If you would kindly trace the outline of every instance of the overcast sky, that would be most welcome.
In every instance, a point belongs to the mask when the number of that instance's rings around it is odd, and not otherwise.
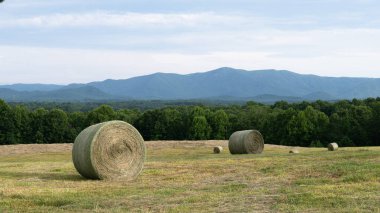
[[[123,79],[158,72],[185,73],[202,72],[225,66],[250,70],[265,69],[285,69],[299,73],[334,76],[380,77],[380,1],[376,0],[151,0],[109,0],[105,1],[93,0],[5,0],[0,6],[0,84],[25,83],[54,83],[58,84],[83,83],[108,79]]]

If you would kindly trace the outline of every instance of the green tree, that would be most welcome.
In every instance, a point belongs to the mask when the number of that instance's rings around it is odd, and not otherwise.
[[[30,143],[29,139],[32,137],[31,127],[30,125],[31,121],[29,109],[28,111],[27,108],[23,106],[17,105],[17,106],[13,108],[13,109],[15,120],[14,124],[16,129],[16,136],[15,134],[16,143]]]
[[[272,107],[273,109],[277,109],[275,108],[279,109],[286,110],[290,108],[290,106],[288,102],[284,101],[279,101],[275,103]]]
[[[44,136],[45,134],[45,130],[49,128],[46,125],[46,116],[48,113],[48,111],[43,108],[38,108],[31,113],[31,127],[32,131],[31,138],[31,143],[48,143],[48,142]]]
[[[248,122],[247,122],[249,125],[247,129],[253,129],[260,130],[260,132],[263,128],[265,123],[266,123],[267,117],[269,113],[270,108],[266,106],[258,105],[248,105],[247,108],[247,113],[246,117],[248,120]]]
[[[330,117],[330,132],[329,132],[331,140],[336,141],[341,141],[347,146],[352,146],[356,145],[363,146],[370,144],[370,134],[368,130],[371,129],[371,120],[373,116],[371,108],[364,106],[358,105],[358,106],[347,104],[347,102],[340,102],[336,107],[336,111]],[[341,104],[344,103],[344,105]]]
[[[158,110],[149,110],[145,112],[144,112],[142,116],[136,120],[135,125],[135,126],[142,135],[145,140],[151,140],[155,138],[154,132],[155,128],[155,124],[157,120],[158,114]]]
[[[286,145],[290,145],[290,140],[289,138],[287,126],[289,122],[292,118],[293,117],[297,115],[297,111],[292,108],[288,108],[287,110],[276,109],[269,114],[268,115],[262,131],[263,135],[265,139],[266,143],[275,144]]]
[[[107,105],[101,105],[101,106],[93,110],[88,114],[86,124],[87,122],[87,126],[107,121],[113,120],[116,118],[114,110],[109,106]]]
[[[374,101],[371,103],[370,104],[373,112],[372,117],[370,121],[370,127],[368,128],[370,137],[371,137],[371,143],[368,145],[376,146],[380,146],[380,105],[380,101]]]
[[[204,140],[209,139],[210,135],[211,129],[205,117],[206,116],[195,116],[193,119],[192,125],[190,129],[190,138],[194,140]]]
[[[131,124],[134,124],[135,122],[141,114],[138,110],[134,110],[122,109],[117,111],[116,111],[115,115],[115,119],[127,122]]]
[[[309,146],[312,147],[324,147],[324,146],[319,140],[315,140],[311,142]]]
[[[293,145],[308,146],[314,141],[324,141],[326,138],[324,134],[322,134],[326,132],[329,122],[329,118],[323,113],[317,110],[310,106],[308,106],[304,111],[300,111],[297,115],[292,117],[287,126],[288,133],[290,141],[289,145]]]
[[[191,115],[193,118],[199,116],[206,116],[206,113],[204,108],[199,106],[194,106],[196,107],[193,107],[191,111]]]
[[[160,111],[157,116],[157,119],[154,126],[154,139],[167,140],[171,140],[181,138],[183,130],[183,125],[181,117],[181,115],[178,110],[174,109],[166,108],[167,109],[160,110]]]
[[[39,131],[37,131],[34,137],[34,143],[40,144],[45,143],[45,141],[43,133]]]
[[[45,129],[44,133],[45,140],[49,143],[58,143],[71,142],[69,136],[68,138],[70,132],[69,127],[69,120],[67,114],[63,111],[59,109],[54,109],[50,111],[49,111],[45,118],[45,125],[46,129]]]
[[[17,132],[15,124],[15,119],[14,114],[10,106],[7,104],[2,100],[0,100],[0,144],[13,144],[17,143],[17,141],[16,136]]]
[[[212,114],[210,121],[210,125],[212,130],[212,139],[226,139],[227,135],[227,130],[229,123],[228,124],[229,121],[228,116],[225,111],[220,109],[213,113]]]
[[[87,117],[85,113],[79,112],[68,113],[68,117],[70,128],[69,132],[71,140],[75,139],[75,138],[81,131],[87,127],[86,120]]]
[[[357,101],[356,105],[351,108],[351,113],[353,117],[353,121],[354,123],[351,130],[351,134],[352,134],[351,138],[354,143],[356,143],[361,146],[366,146],[370,145],[370,132],[368,131],[371,127],[371,120],[373,116],[372,110],[370,107],[362,105],[363,101]]]

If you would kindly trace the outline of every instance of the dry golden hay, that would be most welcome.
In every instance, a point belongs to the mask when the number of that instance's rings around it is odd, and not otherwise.
[[[291,154],[298,154],[299,152],[299,150],[295,149],[293,149],[288,152]]]
[[[260,132],[256,130],[242,130],[244,131],[239,131],[235,132],[230,136],[228,146],[231,154],[257,154],[262,153],[262,152],[264,148],[264,140]]]
[[[143,138],[137,130],[131,125],[122,121],[111,121],[107,122],[96,124],[86,128],[76,137],[73,147],[72,154],[73,162],[76,169],[83,177],[91,179],[109,179],[132,180],[136,178],[142,170],[145,158],[145,146]]]
[[[330,151],[334,151],[338,150],[338,146],[339,147],[337,143],[331,143],[329,144],[328,145],[328,150]]]
[[[223,151],[223,147],[221,146],[216,146],[215,148],[214,146],[213,152],[216,154],[218,154],[222,152]]]

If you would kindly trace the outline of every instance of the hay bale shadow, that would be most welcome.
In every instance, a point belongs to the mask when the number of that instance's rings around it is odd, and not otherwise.
[[[56,180],[60,181],[64,180],[69,181],[85,181],[88,180],[84,178],[78,174],[71,174],[51,173],[53,172],[48,173],[44,172],[45,173],[39,172],[16,172],[4,171],[0,171],[0,176],[5,177],[15,178],[19,180],[32,180],[36,181],[40,180],[41,181]]]

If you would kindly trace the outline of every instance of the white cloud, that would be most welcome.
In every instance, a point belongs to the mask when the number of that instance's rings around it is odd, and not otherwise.
[[[100,27],[104,26],[111,27],[135,27],[148,26],[155,27],[195,26],[204,24],[227,23],[239,21],[239,22],[244,21],[244,18],[239,16],[228,16],[215,14],[210,12],[192,13],[175,13],[171,14],[163,13],[134,13],[130,12],[124,13],[114,13],[97,11],[99,12],[94,12],[75,14],[54,14],[39,16],[35,16],[24,18],[5,19],[0,21],[0,26],[5,27],[69,27]]]
[[[220,13],[211,11],[191,12],[163,13],[122,12],[106,11],[88,11],[90,12],[72,13],[57,13],[41,15],[31,15],[27,17],[19,16],[8,16],[0,19],[0,27],[15,28],[25,27],[32,28],[79,28],[86,27],[133,28],[139,29],[150,28],[156,29],[165,28],[173,28],[204,29],[208,30],[217,29],[241,30],[248,29],[275,28],[279,27],[284,28],[288,28],[293,26],[300,27],[313,25],[317,24],[320,20],[314,17],[303,17],[285,18],[258,16],[250,13]]]
[[[201,54],[181,53],[145,52],[103,50],[96,50],[45,48],[27,47],[0,46],[0,53],[6,53],[0,62],[1,84],[12,83],[57,83],[61,84],[96,81],[108,79],[124,79],[136,76],[160,72],[190,73],[211,70],[218,67],[227,66],[249,70],[273,68],[278,69],[284,69],[307,74],[317,74],[327,76],[357,76],[380,77],[380,63],[378,63],[380,52],[337,52],[309,58],[290,57],[278,55],[274,57],[277,53],[273,51],[218,51]]]
[[[185,73],[205,71],[220,67],[228,66],[250,70],[271,68],[286,69],[302,73],[309,73],[328,76],[359,76],[380,77],[380,29],[341,28],[291,29],[285,30],[276,26],[288,21],[292,24],[307,24],[309,20],[291,20],[264,18],[243,14],[219,14],[210,12],[194,13],[125,13],[91,12],[82,14],[60,14],[0,20],[0,27],[29,27],[36,30],[25,30],[15,33],[16,40],[12,40],[12,34],[7,29],[3,29],[9,40],[0,39],[0,67],[1,83],[33,82],[54,83],[88,82],[110,78],[121,79],[156,72],[168,72]],[[12,44],[16,43],[34,45],[39,47],[5,45],[7,41]],[[88,32],[85,27],[94,27],[94,31]],[[41,39],[38,45],[32,42]],[[132,29],[124,32],[124,28]]]

